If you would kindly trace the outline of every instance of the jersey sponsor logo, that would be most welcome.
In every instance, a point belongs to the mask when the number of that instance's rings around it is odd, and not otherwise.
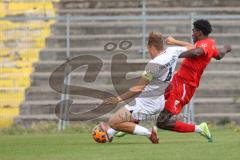
[[[201,44],[201,47],[206,48],[207,46],[207,44],[203,43],[205,44]]]

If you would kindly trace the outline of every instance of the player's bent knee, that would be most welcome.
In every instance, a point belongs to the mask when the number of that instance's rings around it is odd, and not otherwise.
[[[161,129],[165,129],[166,125],[166,123],[164,122],[156,122],[156,126]]]
[[[174,126],[175,122],[176,121],[172,119],[173,114],[165,109],[161,112],[160,113],[157,119],[156,126],[161,129],[167,129],[167,130],[172,128]]]
[[[156,125],[157,127],[161,129],[165,129],[167,121],[168,120],[164,118],[166,117],[160,115],[157,120]]]
[[[113,122],[109,123],[109,126],[114,129],[117,130],[119,130],[120,126],[119,128],[120,124],[121,123],[115,122],[111,121]]]

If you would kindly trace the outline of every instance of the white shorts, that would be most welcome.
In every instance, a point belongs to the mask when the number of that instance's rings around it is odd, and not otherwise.
[[[162,96],[155,98],[135,98],[134,102],[132,102],[129,104],[125,105],[125,108],[130,111],[134,120],[142,121],[145,120],[156,120],[156,119],[158,115],[164,108],[165,102],[165,98],[163,94]]]

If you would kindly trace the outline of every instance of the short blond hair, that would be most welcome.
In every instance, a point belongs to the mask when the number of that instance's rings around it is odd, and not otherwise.
[[[154,46],[157,50],[161,50],[163,47],[163,35],[159,32],[153,31],[149,33],[148,42],[148,46]]]

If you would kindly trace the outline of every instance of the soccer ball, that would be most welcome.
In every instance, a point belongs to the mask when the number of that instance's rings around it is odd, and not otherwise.
[[[98,143],[106,143],[107,141],[106,135],[107,137],[106,132],[102,131],[99,125],[98,125],[94,127],[92,131],[92,136],[94,140]]]

